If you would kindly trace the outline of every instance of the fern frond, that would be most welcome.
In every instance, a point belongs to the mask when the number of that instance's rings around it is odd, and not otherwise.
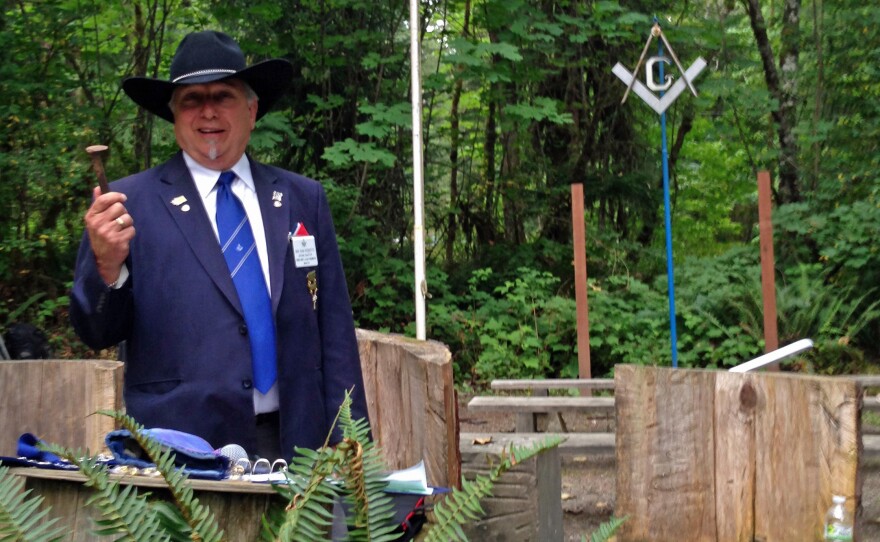
[[[481,500],[490,495],[496,481],[506,472],[518,464],[560,444],[563,440],[559,437],[547,437],[527,446],[512,445],[508,448],[502,450],[498,464],[492,468],[488,475],[477,475],[472,482],[462,478],[461,488],[455,488],[441,501],[435,504],[434,512],[437,522],[430,528],[423,542],[468,541],[467,537],[462,528],[463,523],[480,519],[485,513],[480,504]]]
[[[349,539],[355,541],[386,542],[400,538],[392,521],[394,512],[392,498],[384,491],[387,484],[384,480],[386,468],[380,450],[370,438],[370,428],[368,422],[364,419],[355,420],[351,417],[350,400],[348,396],[340,409],[339,424],[343,434],[343,440],[337,447],[337,452],[344,454],[337,476],[343,481],[346,491],[346,501],[350,506],[350,512],[347,517]]]
[[[56,445],[45,445],[48,451],[75,464],[87,479],[84,485],[93,488],[94,492],[84,504],[92,506],[100,513],[101,517],[94,520],[95,525],[94,534],[105,536],[110,535],[119,536],[118,540],[128,540],[135,542],[168,541],[170,537],[162,530],[158,517],[152,510],[148,500],[149,493],[139,494],[136,487],[130,485],[122,486],[118,482],[111,480],[106,465],[78,450],[72,450]]]
[[[297,448],[286,473],[288,483],[277,485],[276,490],[289,501],[284,515],[280,522],[270,523],[264,518],[264,536],[272,532],[273,539],[283,541],[318,540],[327,540],[332,522],[332,506],[339,493],[337,486],[328,481],[333,471],[332,463],[334,455],[333,450],[325,447],[318,451]]]
[[[262,535],[265,539],[284,541],[291,540],[327,540],[333,521],[333,505],[343,499],[348,506],[346,517],[349,541],[391,542],[399,537],[392,522],[393,510],[391,499],[384,491],[386,484],[383,480],[385,469],[379,450],[370,439],[370,427],[366,420],[354,420],[351,415],[351,399],[349,391],[342,403],[323,447],[317,451],[297,448],[287,473],[288,484],[276,488],[289,502],[283,520],[273,515],[264,519]],[[330,436],[338,425],[344,439],[332,449],[327,446]]]
[[[166,482],[174,503],[187,527],[177,532],[176,535],[184,536],[188,539],[201,542],[220,542],[225,537],[212,512],[195,498],[192,488],[186,483],[188,475],[182,470],[175,467],[175,456],[173,450],[161,447],[158,443],[143,432],[144,427],[131,417],[121,412],[112,410],[102,410],[97,412],[112,417],[129,432],[146,453]],[[170,532],[175,525],[175,521],[164,521],[165,526]],[[177,523],[178,529],[181,523]]]
[[[24,480],[10,473],[8,467],[0,466],[0,540],[10,540],[32,542],[55,541],[62,540],[65,532],[62,528],[52,526],[59,520],[55,518],[48,519],[49,509],[39,509],[44,499],[40,496],[28,498],[32,490],[24,490]]]
[[[621,518],[617,518],[613,517],[608,521],[600,525],[598,529],[590,536],[590,542],[607,542],[625,522],[629,516],[625,516]]]

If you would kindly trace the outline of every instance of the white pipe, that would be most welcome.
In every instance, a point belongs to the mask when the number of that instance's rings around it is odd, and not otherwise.
[[[813,347],[813,341],[809,339],[803,339],[783,347],[731,368],[728,372],[734,372],[743,373],[778,362],[783,359],[809,349]]]
[[[422,98],[419,38],[420,34],[419,5],[418,0],[410,0],[411,67],[412,127],[413,169],[413,195],[414,221],[413,236],[414,240],[415,274],[414,288],[416,320],[416,337],[420,340],[426,340],[425,299],[427,292],[427,285],[425,277],[425,249],[423,207],[424,202],[422,142]]]

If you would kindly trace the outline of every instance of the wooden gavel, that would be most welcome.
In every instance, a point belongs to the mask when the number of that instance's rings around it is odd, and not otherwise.
[[[98,183],[102,194],[109,192],[109,187],[103,163],[103,157],[106,153],[108,149],[107,145],[92,145],[86,148],[86,152],[90,155],[93,169],[97,177]]]

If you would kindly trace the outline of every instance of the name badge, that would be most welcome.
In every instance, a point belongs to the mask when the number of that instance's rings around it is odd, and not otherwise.
[[[296,268],[311,267],[318,267],[318,262],[317,251],[314,236],[308,235],[295,236],[291,234],[290,240],[295,261]]]

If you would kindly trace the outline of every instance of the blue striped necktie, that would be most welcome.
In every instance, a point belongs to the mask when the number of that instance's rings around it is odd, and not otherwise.
[[[265,395],[275,382],[277,374],[276,359],[275,329],[268,290],[255,244],[253,233],[246,213],[240,201],[232,192],[231,184],[237,176],[231,171],[222,172],[217,183],[216,221],[221,246],[242,306],[251,348],[255,388]]]

